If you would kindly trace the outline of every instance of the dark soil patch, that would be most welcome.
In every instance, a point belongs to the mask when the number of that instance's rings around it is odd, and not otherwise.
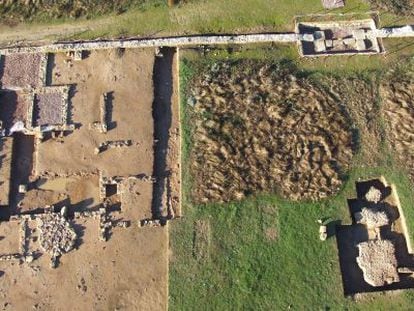
[[[235,63],[224,63],[214,64],[195,78],[191,86],[189,102],[194,108],[189,108],[193,127],[193,149],[190,155],[194,183],[193,196],[196,202],[215,202],[239,200],[248,195],[260,192],[277,192],[290,199],[304,199],[317,200],[328,196],[336,192],[342,184],[342,178],[351,161],[355,145],[351,119],[343,106],[324,89],[312,83],[308,79],[295,76],[287,69],[277,64],[270,66],[251,61],[242,61]]]

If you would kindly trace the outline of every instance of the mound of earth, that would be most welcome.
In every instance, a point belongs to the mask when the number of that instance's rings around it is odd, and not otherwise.
[[[317,200],[328,196],[336,192],[340,186],[342,173],[350,164],[353,153],[353,138],[351,123],[343,107],[326,92],[305,79],[295,77],[279,65],[259,65],[254,62],[245,61],[235,64],[223,63],[214,65],[193,80],[188,101],[193,131],[193,146],[190,156],[192,173],[194,180],[193,199],[197,202],[221,202],[241,199],[247,195],[262,192],[278,192],[286,198],[297,200],[302,199]]]
[[[383,99],[383,107],[385,118],[389,128],[388,132],[392,147],[400,161],[408,170],[413,181],[414,179],[414,121],[414,70],[411,76],[409,74],[398,77],[398,80],[391,78],[383,79],[387,82],[383,83],[381,87],[381,95]]]

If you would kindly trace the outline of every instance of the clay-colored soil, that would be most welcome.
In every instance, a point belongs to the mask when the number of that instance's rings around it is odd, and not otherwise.
[[[5,254],[18,253],[20,249],[19,248],[19,231],[13,223],[2,223],[1,225],[0,242],[0,252],[1,254]],[[0,307],[2,307],[1,303]]]
[[[39,179],[36,183],[36,187],[30,190],[25,194],[21,196],[21,200],[19,204],[19,211],[24,212],[41,208],[47,205],[54,205],[61,206],[70,204],[73,205],[75,210],[83,210],[87,208],[95,208],[100,204],[99,191],[99,179],[97,175],[81,176],[77,176],[62,178]]]
[[[24,181],[16,180],[16,184],[30,182],[28,192],[16,195],[19,208],[12,213],[33,210],[47,205],[68,206],[70,212],[96,210],[102,201],[99,191],[99,172],[108,177],[120,176],[125,177],[118,187],[120,193],[110,197],[121,205],[110,207],[109,218],[115,226],[121,220],[126,221],[131,225],[126,228],[113,226],[110,230],[108,242],[99,240],[99,217],[79,218],[72,220],[73,227],[78,236],[77,247],[61,257],[59,266],[55,269],[50,268],[50,255],[41,252],[37,231],[29,230],[29,251],[36,253],[36,259],[31,263],[0,262],[0,271],[4,272],[0,277],[0,307],[9,310],[166,310],[168,305],[168,227],[139,227],[140,220],[153,217],[154,185],[151,177],[155,172],[154,130],[157,119],[152,112],[155,99],[153,77],[155,54],[153,49],[130,49],[123,52],[113,50],[92,52],[83,61],[71,62],[65,54],[54,54],[50,80],[53,85],[72,84],[69,109],[69,121],[77,126],[74,131],[57,138],[48,137],[37,143],[32,170],[31,165],[17,165],[27,157],[31,157],[31,148],[28,152],[20,148],[16,166],[18,175],[26,174]],[[170,181],[166,196],[171,202],[175,213],[179,215],[179,130],[176,71],[174,66],[170,75],[170,94],[166,94],[164,89],[158,90],[157,96],[164,99],[162,104],[168,105],[170,127],[165,128],[165,150],[160,150],[167,155],[163,174],[169,173]],[[16,221],[0,222],[0,255],[19,251],[19,226]],[[108,108],[108,133],[102,133],[89,125],[100,120],[100,99],[103,92],[112,94]],[[96,155],[95,149],[100,143],[115,140],[132,140],[131,146],[111,148]],[[142,179],[128,176],[145,176]]]
[[[192,96],[189,100],[189,106],[194,105],[190,112],[194,126],[193,133],[194,144],[191,155],[191,167],[194,179],[194,199],[199,202],[239,200],[252,193],[278,191],[285,197],[296,200],[301,199],[317,200],[336,192],[341,184],[341,173],[347,169],[353,154],[353,141],[350,122],[339,103],[328,94],[305,79],[298,78],[274,66],[269,68],[252,62],[233,64],[230,69],[229,64],[213,65],[208,72],[195,78],[191,87]]]
[[[407,168],[412,179],[414,179],[414,126],[414,77],[410,77],[406,76],[398,81],[387,79],[387,82],[381,86],[381,93],[383,100],[383,107],[385,118],[389,127],[388,135],[391,141],[391,145],[397,156],[405,168]]]
[[[5,310],[167,310],[167,300],[168,264],[167,258],[168,238],[168,228],[146,228],[114,229],[111,239],[107,242],[100,242],[98,236],[98,220],[91,219],[75,221],[75,230],[80,233],[82,243],[78,248],[66,254],[61,258],[59,267],[55,270],[49,267],[50,255],[44,254],[31,264],[12,264],[8,262],[0,262],[0,270],[6,272],[0,279],[0,296],[1,306]],[[1,236],[7,234],[10,230],[3,231],[3,226],[8,225],[1,223],[0,228]],[[19,228],[17,225],[12,231],[17,233]]]
[[[153,147],[153,133],[152,110],[153,92],[152,75],[154,60],[154,52],[150,50],[127,50],[121,59],[114,49],[109,51],[91,52],[88,58],[80,62],[73,62],[72,66],[65,63],[66,55],[62,54],[55,55],[55,64],[52,75],[52,84],[57,85],[74,84],[71,100],[70,118],[79,128],[66,137],[63,144],[55,140],[49,140],[43,143],[39,151],[36,173],[41,175],[47,172],[51,175],[58,175],[73,174],[81,172],[92,173],[102,169],[107,176],[118,176],[143,174],[152,175]],[[90,129],[90,124],[100,120],[99,104],[101,95],[107,92],[113,92],[113,107],[110,119],[110,130],[105,135]],[[104,141],[132,139],[132,147],[111,149],[97,155],[93,151]]]

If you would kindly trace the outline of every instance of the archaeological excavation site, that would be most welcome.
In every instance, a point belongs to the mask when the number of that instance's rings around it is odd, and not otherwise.
[[[0,26],[0,311],[25,310],[151,310],[411,310],[414,299],[414,99],[414,20],[408,3],[387,13],[383,8],[401,0],[339,0],[275,1],[168,1],[168,5],[147,1],[102,3],[102,14],[114,14],[100,17],[86,14],[85,6],[93,1],[50,2],[43,13],[30,0],[25,12],[17,10],[12,1],[0,5],[0,14],[8,24]],[[59,19],[46,27],[35,24],[38,17],[45,24],[52,15]],[[73,15],[67,20],[62,12],[67,10]],[[33,13],[33,26],[27,17]]]
[[[1,147],[0,255],[1,269],[11,276],[2,283],[1,300],[12,299],[30,282],[30,294],[41,298],[45,307],[50,306],[47,293],[64,279],[65,283],[60,300],[54,299],[54,307],[61,310],[65,304],[77,300],[80,309],[86,310],[92,306],[131,304],[129,291],[123,284],[130,279],[139,280],[140,295],[134,295],[135,305],[164,310],[167,292],[168,268],[168,222],[181,214],[180,203],[179,157],[180,147],[177,90],[177,54],[175,49],[120,49],[94,51],[72,51],[57,53],[16,53],[1,55],[0,92]],[[33,306],[22,304],[18,308],[29,309]],[[161,297],[153,302],[154,295]]]
[[[403,208],[400,202],[395,185],[389,186],[385,178],[363,181],[357,181],[356,186],[356,198],[348,199],[348,204],[352,219],[352,224],[338,227],[337,238],[345,295],[368,292],[414,288],[414,281],[412,277],[414,264],[413,252]]]

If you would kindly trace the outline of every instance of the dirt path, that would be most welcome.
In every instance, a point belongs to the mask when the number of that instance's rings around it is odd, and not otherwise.
[[[95,30],[114,22],[113,17],[86,21],[77,21],[73,23],[69,23],[50,25],[19,24],[18,26],[12,27],[0,25],[0,46],[10,46],[11,44],[22,43],[28,44],[36,42],[38,44],[45,44],[50,43],[58,39],[62,39],[70,37],[83,32]]]

